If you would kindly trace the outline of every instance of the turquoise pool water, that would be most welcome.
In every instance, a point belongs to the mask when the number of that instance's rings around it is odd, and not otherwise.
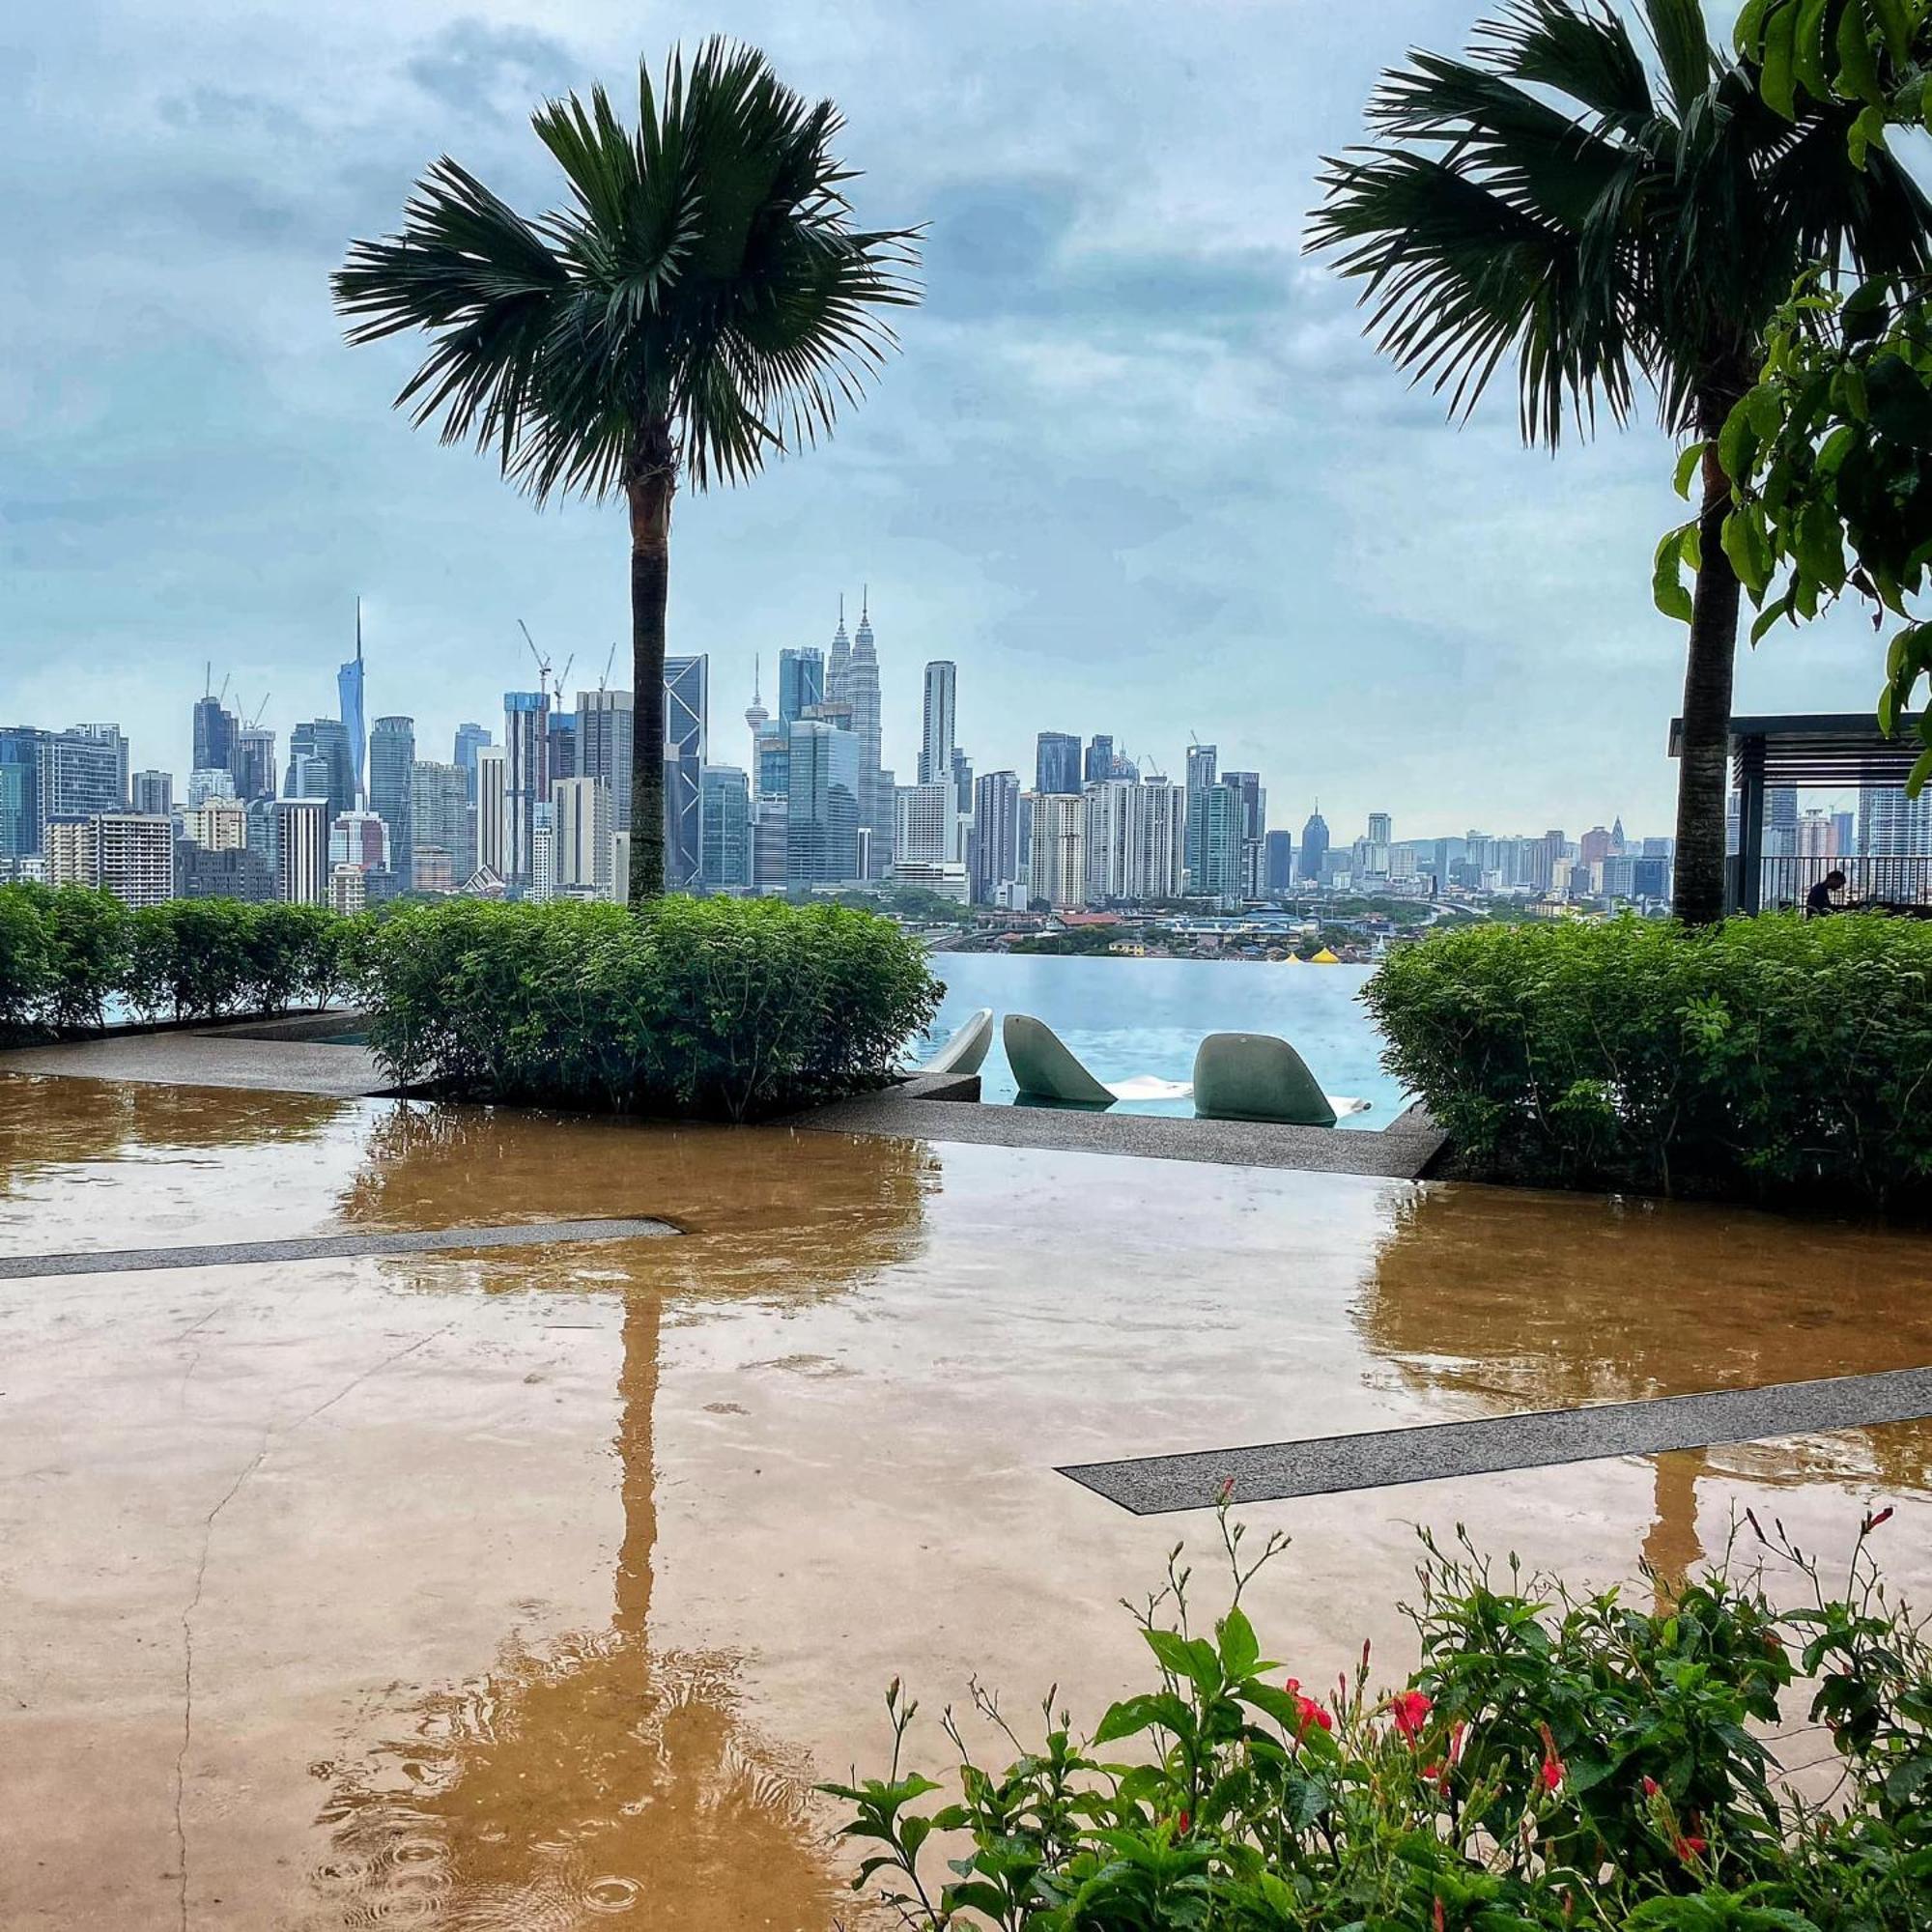
[[[1352,966],[1272,965],[1264,963],[940,953],[931,964],[948,988],[923,1059],[979,1007],[990,1007],[998,1018],[1010,1010],[1031,1013],[1050,1026],[1096,1077],[1109,1084],[1135,1079],[1187,1083],[1197,1044],[1210,1031],[1274,1033],[1296,1046],[1326,1093],[1370,1099],[1372,1108],[1343,1124],[1372,1130],[1387,1125],[1409,1098],[1380,1065],[1381,1037],[1356,997],[1372,969]],[[1010,1103],[1014,1083],[997,1040],[981,1071],[984,1099]],[[1117,1111],[1184,1116],[1192,1113],[1191,1098],[1122,1100]]]

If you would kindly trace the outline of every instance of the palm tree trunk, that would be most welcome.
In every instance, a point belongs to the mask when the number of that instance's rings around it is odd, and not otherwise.
[[[1734,399],[1727,389],[1708,391],[1697,404],[1698,429],[1708,440],[1703,461],[1699,530],[1700,557],[1694,591],[1682,710],[1672,911],[1690,924],[1711,923],[1721,919],[1725,912],[1726,829],[1730,727],[1740,594],[1739,579],[1721,545],[1723,522],[1731,503],[1730,482],[1717,457],[1716,440]]]
[[[659,423],[642,433],[626,468],[625,486],[631,531],[631,595],[633,640],[634,746],[628,899],[635,906],[661,896],[665,889],[665,668],[670,513],[676,483],[676,459],[668,424]]]

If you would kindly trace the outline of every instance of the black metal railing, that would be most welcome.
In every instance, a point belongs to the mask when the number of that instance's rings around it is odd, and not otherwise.
[[[1919,917],[1932,917],[1932,855],[1873,855],[1842,858],[1776,856],[1761,860],[1758,905],[1763,911],[1804,905],[1812,888],[1833,870],[1845,873],[1845,887],[1833,893],[1833,903],[1840,906],[1865,905],[1882,907]],[[1734,854],[1730,860],[1733,904],[1746,904],[1741,860]]]

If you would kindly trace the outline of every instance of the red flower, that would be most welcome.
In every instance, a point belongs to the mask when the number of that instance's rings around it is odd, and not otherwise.
[[[1557,1752],[1549,1727],[1545,1723],[1539,1725],[1545,1753],[1541,1771],[1542,1779],[1547,1790],[1553,1793],[1561,1786],[1566,1768]]]
[[[1877,1513],[1867,1517],[1862,1523],[1861,1532],[1867,1534],[1887,1521],[1894,1515],[1894,1507],[1889,1505]]]
[[[1466,1720],[1458,1719],[1451,1728],[1449,1747],[1449,1760],[1452,1765],[1460,1764],[1466,1741],[1468,1728]]]
[[[1331,1717],[1319,1701],[1300,1693],[1299,1679],[1290,1678],[1285,1681],[1285,1688],[1294,1700],[1297,1713],[1296,1735],[1304,1734],[1312,1724],[1325,1731],[1332,1731],[1333,1725]]]
[[[1424,1727],[1433,1706],[1432,1698],[1420,1690],[1410,1690],[1396,1696],[1391,1702],[1393,1720],[1399,1732],[1412,1743],[1416,1741]]]
[[[1658,1780],[1646,1775],[1642,1779],[1642,1788],[1644,1796],[1648,1799],[1653,1799],[1658,1796],[1660,1789]]]
[[[1218,1503],[1224,1506],[1231,1502],[1236,1490],[1236,1480],[1232,1475],[1224,1478],[1218,1492]]]
[[[1186,1835],[1191,1828],[1191,1811],[1184,1809],[1179,1814],[1178,1829],[1178,1835]]]
[[[1681,1861],[1687,1861],[1691,1857],[1703,1854],[1707,1849],[1707,1841],[1701,1836],[1690,1834],[1681,1834],[1676,1838],[1674,1849]]]
[[[1434,1932],[1444,1932],[1445,1924],[1445,1914],[1441,1898],[1438,1894],[1433,1901],[1433,1917]]]

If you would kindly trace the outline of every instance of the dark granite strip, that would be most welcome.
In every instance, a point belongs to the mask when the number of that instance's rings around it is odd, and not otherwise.
[[[1932,1367],[1898,1371],[1234,1448],[1066,1466],[1060,1472],[1140,1516],[1211,1506],[1231,1477],[1236,1503],[1283,1499],[1639,1454],[1650,1454],[1911,1421],[1932,1416]]]
[[[659,1220],[599,1218],[536,1223],[320,1236],[284,1240],[0,1258],[0,1279],[286,1262],[331,1258],[515,1247],[671,1236],[679,1231]]]

